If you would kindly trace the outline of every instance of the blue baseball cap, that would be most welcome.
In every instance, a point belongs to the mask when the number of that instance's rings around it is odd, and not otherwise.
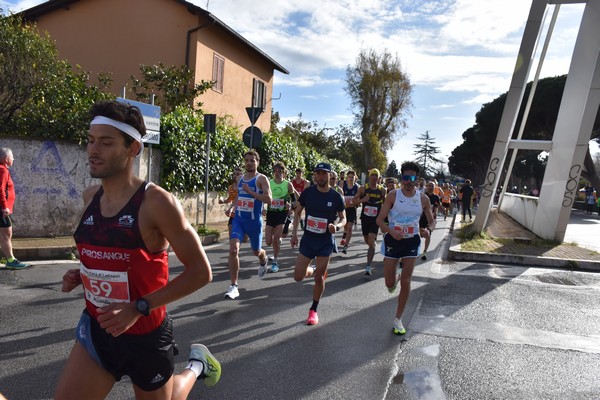
[[[328,163],[320,162],[322,163],[319,163],[314,167],[313,172],[320,171],[332,172],[331,171],[331,165]]]

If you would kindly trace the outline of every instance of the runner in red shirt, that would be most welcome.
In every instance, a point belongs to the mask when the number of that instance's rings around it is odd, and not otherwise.
[[[91,177],[100,179],[102,184],[89,187],[83,193],[85,210],[74,236],[80,255],[80,269],[69,270],[63,277],[63,291],[68,292],[83,284],[86,306],[76,330],[77,339],[61,375],[54,399],[105,398],[122,375],[128,375],[132,381],[136,399],[185,399],[198,379],[203,379],[207,387],[216,384],[220,377],[220,365],[204,345],[193,344],[189,364],[179,375],[173,375],[175,347],[172,331],[172,322],[164,306],[203,287],[212,280],[211,268],[198,236],[185,218],[181,206],[173,196],[161,188],[136,177],[133,172],[135,159],[142,149],[142,138],[146,130],[138,108],[114,101],[96,103],[91,110],[92,121],[88,135],[87,153]],[[170,245],[185,268],[180,275],[169,281],[167,249]]]

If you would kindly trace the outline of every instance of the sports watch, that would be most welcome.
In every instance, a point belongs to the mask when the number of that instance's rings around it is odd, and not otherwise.
[[[141,315],[145,316],[149,316],[150,312],[150,304],[146,299],[142,298],[141,298],[137,300],[136,299],[135,306],[136,304],[136,309]]]

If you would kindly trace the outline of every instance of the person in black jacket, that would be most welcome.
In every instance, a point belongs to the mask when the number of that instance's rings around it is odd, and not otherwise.
[[[469,179],[467,179],[464,184],[460,189],[462,205],[462,221],[465,222],[467,210],[469,215],[469,221],[473,220],[472,219],[471,207],[472,199],[474,194],[474,190]]]

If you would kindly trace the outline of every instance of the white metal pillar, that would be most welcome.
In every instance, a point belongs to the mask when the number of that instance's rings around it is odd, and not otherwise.
[[[490,211],[509,147],[509,143],[514,129],[529,75],[530,68],[533,62],[534,52],[542,25],[544,15],[548,2],[547,0],[533,0],[528,19],[525,28],[514,71],[504,108],[498,132],[483,186],[477,213],[473,228],[481,232],[486,226]]]
[[[586,3],[569,70],[558,114],[553,138],[550,144],[549,155],[539,199],[532,223],[528,228],[542,238],[563,241],[573,202],[577,194],[578,184],[593,126],[600,103],[600,0],[579,1],[575,0],[533,0],[532,6],[523,37],[516,69],[512,80],[483,190],[482,197],[474,226],[479,232],[485,228],[507,152],[509,148],[541,149],[549,143],[529,144],[524,141],[510,139],[513,131],[523,95],[534,49],[532,42],[540,31],[542,15],[547,4]]]
[[[585,7],[565,86],[552,141],[552,149],[549,155],[539,199],[539,203],[534,220],[533,232],[542,237],[562,242],[570,216],[572,205],[577,194],[579,180],[592,131],[593,124],[600,104],[600,0],[589,0]]]

